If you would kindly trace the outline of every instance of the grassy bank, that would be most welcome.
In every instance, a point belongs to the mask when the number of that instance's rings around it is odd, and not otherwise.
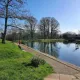
[[[0,40],[0,80],[43,80],[44,77],[51,73],[53,72],[51,71],[53,71],[51,67],[46,63],[43,65],[39,65],[37,68],[33,66],[29,65],[26,65],[30,63],[31,59],[33,56],[31,53],[25,52],[19,49],[18,46],[17,46],[12,43],[7,41],[7,43],[6,44],[2,44]]]
[[[25,44],[27,42],[62,42],[70,43],[74,42],[72,43],[76,43],[80,44],[80,40],[70,41],[63,39],[39,39],[35,40],[28,40],[26,41],[22,40],[22,44]]]
[[[44,42],[63,42],[65,40],[63,39],[42,39],[39,41]]]
[[[37,40],[32,40],[22,41],[22,43],[34,41],[32,42],[63,42],[65,40],[63,39],[35,39]]]

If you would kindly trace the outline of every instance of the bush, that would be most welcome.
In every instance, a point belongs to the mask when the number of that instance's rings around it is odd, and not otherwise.
[[[46,62],[44,60],[37,57],[33,57],[35,58],[32,58],[31,63],[32,66],[37,67],[40,65],[44,65]]]
[[[0,80],[9,80],[9,78],[8,74],[4,72],[0,72]]]

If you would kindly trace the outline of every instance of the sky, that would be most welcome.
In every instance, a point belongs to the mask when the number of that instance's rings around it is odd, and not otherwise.
[[[27,0],[27,3],[25,7],[26,7],[27,10],[28,8],[29,13],[35,17],[38,21],[39,22],[42,17],[54,17],[57,21],[58,19],[58,21],[60,24],[60,30],[62,33],[70,31],[75,32],[77,33],[80,29],[80,0]],[[4,22],[1,18],[0,21],[0,23],[3,23]],[[1,24],[0,28],[2,26]]]
[[[43,17],[53,17],[57,19],[60,24],[60,29],[62,33],[69,31],[76,32],[78,32],[80,29],[80,0],[27,0],[27,4],[28,3],[26,7],[27,7],[30,12],[30,14],[34,16],[38,21]]]

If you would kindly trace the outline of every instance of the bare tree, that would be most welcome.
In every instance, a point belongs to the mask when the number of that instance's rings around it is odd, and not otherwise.
[[[4,18],[5,22],[5,26],[2,40],[2,43],[5,43],[6,35],[8,24],[10,21],[8,21],[9,19],[14,18],[20,18],[17,16],[21,16],[23,14],[22,11],[23,11],[22,7],[24,3],[23,0],[0,0],[0,17],[3,18]]]
[[[58,29],[59,23],[56,19],[52,17],[51,20],[51,39],[58,33]]]
[[[51,35],[51,37],[52,39],[54,34],[55,36],[58,32],[58,29],[59,23],[55,18],[51,17],[47,17],[43,18],[40,20],[39,29],[41,33],[41,35],[43,35],[44,40],[45,38],[49,38],[50,33]]]
[[[46,18],[46,27],[47,28],[46,31],[47,29],[46,33],[48,39],[49,38],[50,26],[50,17],[46,17],[45,20]]]
[[[41,37],[45,39],[46,37],[46,28],[47,30],[46,26],[47,28],[46,23],[46,18],[42,18],[40,21],[39,28],[40,31],[42,36],[44,37]]]
[[[32,16],[28,16],[26,20],[27,22],[25,26],[26,28],[27,26],[27,28],[30,32],[31,39],[33,39],[33,34],[34,36],[35,29],[37,22],[36,18],[35,18]]]

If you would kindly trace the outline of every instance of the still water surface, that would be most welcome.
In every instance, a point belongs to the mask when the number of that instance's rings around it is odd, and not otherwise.
[[[53,43],[49,43],[43,42],[45,43],[41,42],[28,42],[27,44],[28,46],[40,51],[55,57],[61,60],[74,64],[78,66],[80,66],[80,44],[72,43],[66,43],[68,44],[59,42]]]

